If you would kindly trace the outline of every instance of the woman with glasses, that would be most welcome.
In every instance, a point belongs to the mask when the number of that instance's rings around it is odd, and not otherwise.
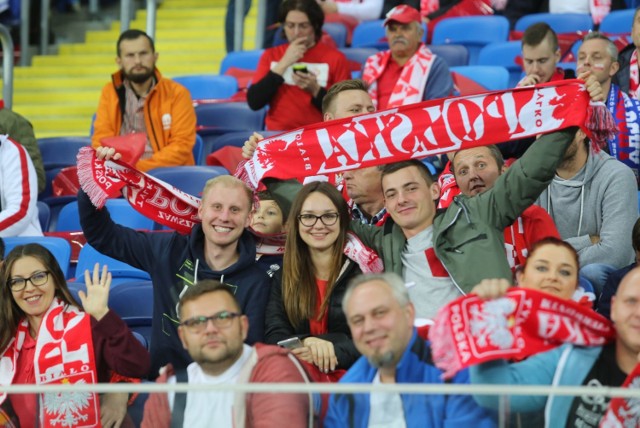
[[[316,0],[286,0],[280,6],[279,19],[288,43],[267,49],[261,57],[252,84],[248,89],[247,98],[250,109],[257,110],[269,105],[266,120],[266,129],[271,130],[287,130],[322,121],[322,101],[329,87],[335,83],[350,78],[348,62],[343,54],[336,49],[325,44],[321,40],[324,15]]]
[[[87,290],[79,293],[84,312],[69,291],[62,270],[52,254],[40,244],[28,244],[15,247],[5,259],[0,296],[0,347],[3,351],[0,360],[0,384],[48,384],[71,383],[76,384],[107,382],[115,376],[141,378],[147,375],[150,365],[150,355],[131,333],[126,325],[107,305],[111,276],[104,267],[101,274],[97,264],[91,276],[88,270],[84,273]],[[51,426],[66,420],[67,426],[97,426],[101,419],[100,404],[95,394],[74,391],[67,393],[37,395],[17,394],[0,396],[3,410],[12,409],[21,427]],[[103,414],[102,424],[112,426],[107,417]]]
[[[360,355],[353,344],[350,331],[341,305],[348,281],[362,271],[357,263],[345,256],[345,248],[348,244],[348,228],[350,220],[347,204],[334,186],[325,182],[313,182],[304,186],[293,201],[290,211],[282,272],[276,272],[269,302],[266,310],[265,327],[265,342],[273,344],[281,344],[290,348],[299,359],[313,364],[324,373],[337,369],[348,369]]]

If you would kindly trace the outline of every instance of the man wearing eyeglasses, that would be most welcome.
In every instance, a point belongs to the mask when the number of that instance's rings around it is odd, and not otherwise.
[[[243,343],[249,327],[248,317],[243,315],[230,287],[213,280],[204,280],[186,291],[180,299],[179,308],[180,324],[177,330],[182,343],[194,362],[185,369],[174,371],[172,366],[167,367],[157,381],[161,383],[180,383],[216,385],[230,385],[249,382],[273,382],[294,383],[307,381],[306,375],[296,359],[284,348],[260,344],[252,347]],[[142,427],[158,427],[183,426],[187,427],[276,426],[283,424],[294,427],[313,426],[312,402],[309,395],[288,393],[250,394],[205,391],[185,393],[151,394],[145,405]]]

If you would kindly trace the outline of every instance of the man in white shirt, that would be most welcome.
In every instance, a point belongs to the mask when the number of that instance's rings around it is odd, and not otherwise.
[[[184,347],[194,361],[186,369],[175,372],[168,365],[157,381],[163,383],[187,382],[193,384],[225,385],[250,382],[307,382],[306,374],[295,358],[285,349],[273,346],[258,344],[252,347],[243,343],[248,331],[248,318],[241,313],[231,287],[214,280],[205,280],[188,288],[181,298],[179,305],[180,324],[178,332]],[[244,426],[277,426],[282,420],[295,427],[313,426],[312,402],[307,394],[276,393],[272,394],[248,394],[219,391],[206,391],[183,394],[152,394],[145,405],[142,427],[184,426],[189,427],[208,427],[214,424],[221,427]]]

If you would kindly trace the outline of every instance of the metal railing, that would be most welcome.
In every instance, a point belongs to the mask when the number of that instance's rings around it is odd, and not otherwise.
[[[4,25],[0,25],[0,40],[3,51],[3,61],[2,65],[3,71],[3,100],[6,108],[10,110],[12,106],[13,90],[13,70],[14,64],[13,60],[14,50],[14,45],[9,30]]]
[[[146,0],[146,33],[153,39],[155,39],[156,20],[157,12],[157,0]],[[120,19],[120,31],[123,32],[129,29],[132,15],[132,5],[131,0],[121,0]]]
[[[244,4],[245,0],[235,0],[234,21],[234,43],[233,41],[234,51],[239,51],[243,50],[244,30]],[[266,22],[267,0],[257,0],[257,23],[255,39],[255,49],[262,49]]]

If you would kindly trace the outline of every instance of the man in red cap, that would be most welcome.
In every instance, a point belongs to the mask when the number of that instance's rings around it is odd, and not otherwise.
[[[386,28],[386,34],[390,47],[388,51],[381,52],[368,58],[365,64],[363,72],[363,78],[369,85],[369,93],[378,110],[416,103],[422,101],[450,96],[453,89],[453,82],[447,65],[443,59],[433,54],[421,41],[424,30],[421,24],[421,19],[419,11],[407,5],[399,5],[389,11],[383,24]]]

